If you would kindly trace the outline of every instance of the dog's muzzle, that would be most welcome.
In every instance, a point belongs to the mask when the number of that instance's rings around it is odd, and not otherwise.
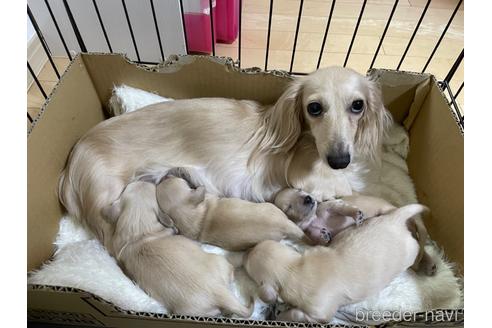
[[[327,156],[327,161],[330,167],[334,169],[343,169],[347,167],[350,163],[351,159],[350,153],[346,152],[348,153],[345,153],[331,154]]]

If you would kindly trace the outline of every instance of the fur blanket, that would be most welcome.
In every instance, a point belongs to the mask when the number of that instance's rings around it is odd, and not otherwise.
[[[166,309],[143,291],[123,273],[117,264],[95,237],[78,222],[71,217],[65,217],[60,220],[60,228],[55,243],[56,251],[52,260],[42,266],[40,270],[29,273],[28,283],[74,287],[82,289],[97,295],[123,309],[148,312],[166,313]],[[437,264],[437,274],[431,277],[418,275],[411,271],[406,271],[396,278],[385,289],[362,302],[341,308],[332,323],[355,323],[355,319],[360,312],[407,311],[416,312],[434,309],[446,309],[461,308],[463,304],[461,282],[454,274],[453,265],[446,261],[444,254],[433,242],[425,247]],[[369,185],[376,196],[381,196],[398,206],[416,201],[415,191],[406,164],[409,142],[407,132],[400,126],[395,124],[388,135],[384,145],[383,163],[380,180]],[[116,115],[135,110],[154,103],[173,100],[141,90],[125,86],[114,87],[113,96],[110,101],[110,110]],[[237,267],[233,289],[236,295],[246,304],[250,294],[254,295],[257,288],[241,267]],[[251,319],[259,320],[266,319],[273,310],[256,297],[254,314]],[[211,245],[202,245],[203,250],[224,255],[232,262],[238,261],[235,257],[242,254],[227,252]]]

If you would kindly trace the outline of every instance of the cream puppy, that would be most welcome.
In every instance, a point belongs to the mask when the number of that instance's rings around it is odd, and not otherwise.
[[[383,289],[396,277],[412,265],[419,252],[419,245],[406,226],[412,217],[426,210],[424,206],[417,204],[411,204],[364,222],[356,229],[346,229],[335,238],[331,247],[318,246],[307,250],[302,255],[286,245],[272,241],[264,241],[252,249],[245,260],[245,267],[248,273],[260,287],[260,297],[267,302],[275,302],[279,296],[293,308],[280,315],[279,320],[329,322],[340,306],[359,302]]]
[[[395,209],[395,207],[383,199],[369,196],[346,196],[339,199],[330,200],[322,202],[317,202],[313,196],[301,190],[291,188],[287,188],[280,191],[276,196],[274,200],[275,205],[281,209],[288,217],[304,230],[308,237],[315,242],[319,244],[328,244],[337,233],[352,225],[359,225],[363,220],[377,216],[386,213],[391,210]]]
[[[156,198],[156,188],[154,184],[141,181],[129,183],[118,200],[111,205],[103,209],[103,216],[115,225],[113,245],[118,261],[126,273],[130,277],[152,297],[161,303],[172,313],[188,315],[216,316],[223,312],[236,314],[242,317],[249,317],[252,311],[238,301],[228,288],[233,278],[233,266],[224,258],[218,255],[205,253],[196,242],[190,240],[185,237],[174,235],[173,229],[166,228],[158,220],[159,210]]]
[[[329,244],[336,234],[349,227],[355,225],[360,225],[362,221],[385,214],[397,208],[383,199],[375,197],[361,195],[345,196],[335,200],[330,200],[318,203],[311,195],[301,190],[286,188],[279,192],[275,198],[275,204],[293,221],[300,227],[313,242],[321,245],[325,245]],[[412,269],[417,272],[431,276],[435,274],[437,267],[431,256],[426,252],[424,247],[428,239],[427,231],[421,219],[410,221],[408,227],[417,241],[419,242],[420,250]]]
[[[191,188],[186,180],[173,176],[166,176],[157,186],[157,201],[162,212],[169,216],[169,220],[163,220],[164,225],[172,220],[181,235],[201,242],[219,246],[228,250],[237,251],[248,249],[264,240],[280,240],[286,238],[294,240],[300,240],[305,236],[303,231],[286,217],[283,212],[271,203],[254,203],[235,198],[220,198],[206,192],[204,187]]]

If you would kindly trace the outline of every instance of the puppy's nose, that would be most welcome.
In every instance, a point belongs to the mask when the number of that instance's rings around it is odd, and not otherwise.
[[[307,205],[311,205],[315,202],[314,201],[312,197],[308,195],[309,196],[305,196],[304,200],[304,204]]]
[[[350,164],[351,158],[350,154],[347,152],[348,153],[329,154],[327,157],[327,161],[330,167],[334,169],[343,169],[347,167]]]

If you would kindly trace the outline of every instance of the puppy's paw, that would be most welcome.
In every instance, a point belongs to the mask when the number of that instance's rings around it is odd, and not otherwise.
[[[428,276],[434,276],[437,272],[437,265],[434,263],[431,264],[427,266],[426,266],[425,270],[425,274]]]
[[[332,238],[332,233],[325,228],[322,228],[320,232],[322,234],[320,235],[323,242],[323,243],[327,244],[331,242]]]
[[[356,213],[355,220],[356,226],[360,226],[363,222],[365,219],[364,215],[362,211],[358,210],[357,215]]]

